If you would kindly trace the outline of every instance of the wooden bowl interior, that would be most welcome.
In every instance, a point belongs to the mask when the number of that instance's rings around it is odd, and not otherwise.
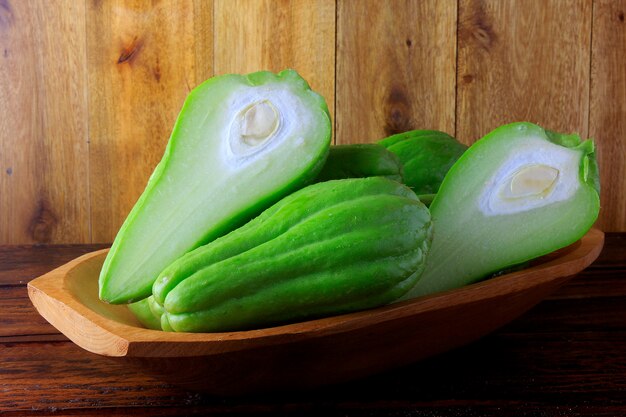
[[[98,277],[107,252],[107,250],[97,252],[96,256],[89,257],[85,262],[78,263],[74,268],[68,270],[64,277],[63,284],[69,294],[88,309],[103,317],[125,325],[142,328],[143,327],[126,305],[114,305],[106,303],[100,300],[98,296]]]

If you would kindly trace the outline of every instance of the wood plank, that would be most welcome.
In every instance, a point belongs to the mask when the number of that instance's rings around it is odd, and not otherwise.
[[[220,398],[185,391],[159,381],[119,359],[106,358],[86,352],[57,334],[11,336],[0,336],[0,412],[16,416],[33,414],[34,410],[62,415],[101,415],[99,410],[108,409],[110,415],[266,414],[273,415],[284,412],[286,402],[291,412],[300,415],[317,415],[322,405],[336,415],[403,415],[422,411],[427,414],[448,415],[471,409],[474,415],[561,415],[563,409],[575,410],[577,415],[621,415],[626,403],[624,399],[626,338],[623,332],[626,312],[621,291],[611,296],[607,293],[618,284],[624,274],[623,254],[624,234],[608,234],[606,245],[607,249],[575,286],[581,290],[578,296],[547,300],[501,330],[470,345],[416,364],[361,380],[304,392],[267,394],[242,398]],[[87,245],[53,245],[47,246],[0,248],[0,267],[7,258],[15,259],[12,267],[30,269],[26,264],[43,265],[48,256],[59,262],[61,256],[74,256],[79,249],[92,249]],[[25,327],[34,316],[26,313],[26,297],[24,287],[0,286],[0,318],[4,327],[10,314],[18,314]],[[614,271],[598,280],[596,272]]]
[[[93,242],[110,242],[145,186],[152,171],[161,158],[176,118],[188,92],[211,73],[212,55],[212,9],[201,3],[182,0],[157,2],[115,0],[103,2],[87,2],[87,33],[89,80],[89,121],[91,145],[90,150],[91,163],[90,172]]]
[[[607,333],[611,332],[626,333],[626,305],[624,305],[624,296],[620,295],[613,297],[604,296],[600,293],[597,298],[592,292],[589,297],[567,298],[555,298],[543,301],[532,310],[532,314],[524,316],[508,325],[506,331],[514,333],[567,333],[586,332]],[[588,287],[593,288],[593,284],[587,282]]]
[[[289,404],[289,415],[296,415],[300,417],[316,417],[320,415],[319,409],[323,408],[325,417],[365,416],[403,416],[407,415],[428,416],[500,417],[502,416],[513,417],[540,416],[545,417],[561,417],[568,415],[598,417],[615,417],[623,414],[624,407],[619,405],[601,405],[591,406],[587,405],[565,404],[552,405],[538,404],[532,401],[516,401],[507,403],[495,401],[485,401],[478,404],[472,402],[453,401],[440,401],[436,403],[381,401],[374,404],[361,405],[357,403],[325,405],[321,407],[313,403]],[[98,417],[102,416],[113,417],[141,416],[162,417],[200,415],[224,416],[237,415],[272,417],[278,415],[285,415],[284,409],[280,406],[268,407],[263,405],[255,406],[226,406],[198,406],[159,408],[154,407],[146,408],[135,407],[108,409],[98,409],[50,410],[55,417],[79,416],[84,417]],[[32,412],[26,411],[6,412],[8,417],[32,417]],[[564,414],[564,410],[575,414]]]
[[[335,35],[335,0],[215,0],[214,5],[215,35],[215,74],[246,73],[262,70],[269,70],[275,72],[288,68],[293,68],[319,93],[326,99],[332,119],[334,120]]]
[[[19,336],[18,337],[37,335],[57,335],[60,333],[42,317],[37,312],[28,297],[26,288],[22,287],[6,287],[0,289],[0,317],[2,317],[2,324],[0,327],[0,338]]]
[[[0,337],[0,354],[3,358],[3,364],[0,368],[0,388],[4,394],[0,398],[0,410],[49,410],[60,408],[94,408],[106,406],[136,406],[140,404],[149,404],[170,405],[183,402],[185,393],[128,368],[125,363],[89,353],[70,342],[60,342],[4,343]]]
[[[7,286],[25,287],[27,282],[56,268],[64,264],[81,255],[107,247],[109,245],[95,244],[90,245],[41,245],[33,246],[29,245],[19,246],[0,246],[0,287]]]
[[[459,0],[457,115],[456,120],[458,138],[468,144],[483,136],[499,125],[515,121],[530,121],[552,130],[566,132],[577,132],[586,137],[588,129],[590,47],[592,0],[556,0],[548,2],[541,0],[516,1],[512,0]]]
[[[319,411],[320,404],[348,414],[373,415],[365,410],[391,410],[403,414],[420,407],[432,409],[479,406],[518,406],[585,405],[597,407],[608,404],[624,406],[623,390],[626,342],[621,332],[602,333],[592,332],[558,333],[497,333],[470,345],[411,366],[360,380],[325,388],[295,393],[282,392],[241,398],[221,398],[185,391],[158,381],[121,360],[101,357],[82,350],[70,342],[4,342],[0,337],[0,352],[3,362],[0,372],[0,410],[23,411],[62,409],[66,411],[110,407],[137,407],[137,413],[150,415],[151,408],[178,407],[189,415],[189,410],[204,411],[203,415],[219,413],[280,413],[288,402],[291,412]]]
[[[0,108],[4,109],[0,121],[0,243],[67,242],[88,242],[90,238],[89,221],[87,119],[84,3],[71,0],[56,0],[53,5],[41,0],[28,2],[3,0],[0,4]]]
[[[622,277],[626,276],[626,268],[616,269],[604,269],[595,264],[579,274],[547,299],[549,300],[564,299],[575,299],[604,297],[608,298],[619,297],[626,297],[626,281]]]
[[[626,157],[626,70],[623,66],[626,62],[626,0],[596,0],[594,4],[591,82],[591,95],[589,133],[596,140],[602,184],[600,226],[603,230],[616,231],[626,231]]]
[[[457,5],[455,0],[402,1],[382,2],[377,0],[338,2],[337,21],[337,103],[336,132],[337,144],[371,142],[379,138],[403,131],[420,128],[439,129],[454,135],[455,103],[456,39]]]

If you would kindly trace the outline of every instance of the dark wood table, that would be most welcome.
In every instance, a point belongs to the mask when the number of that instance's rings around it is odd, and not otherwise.
[[[186,391],[133,372],[115,361],[86,352],[69,341],[36,313],[27,296],[26,285],[28,281],[78,256],[106,245],[0,246],[0,412],[11,416],[34,415],[118,416],[137,415],[165,416],[176,415],[254,415],[409,416],[576,416],[580,415],[613,416],[626,415],[626,233],[608,233],[603,253],[593,265],[522,317],[476,343],[413,365],[350,383],[304,392],[284,392],[254,397],[220,398]]]

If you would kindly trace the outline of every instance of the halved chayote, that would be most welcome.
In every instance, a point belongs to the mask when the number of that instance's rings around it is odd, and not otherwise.
[[[446,176],[430,207],[434,228],[434,237],[424,273],[416,285],[404,298],[411,298],[463,286],[482,279],[495,272],[546,254],[575,242],[586,233],[598,217],[600,185],[593,140],[581,141],[578,135],[561,134],[549,131],[531,123],[519,122],[499,127],[471,146],[452,167]]]
[[[110,303],[122,303],[140,300],[150,295],[152,284],[162,270],[182,255],[236,228],[284,196],[313,180],[323,165],[330,145],[331,127],[327,106],[323,98],[311,90],[306,82],[293,69],[278,73],[258,72],[247,75],[224,75],[210,79],[193,90],[188,96],[178,117],[164,155],[151,177],[146,188],[123,224],[104,263],[99,280],[100,299]]]

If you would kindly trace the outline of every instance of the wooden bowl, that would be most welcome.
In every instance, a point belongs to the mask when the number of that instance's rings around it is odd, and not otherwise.
[[[76,344],[93,353],[114,357],[137,366],[140,371],[158,375],[162,379],[191,389],[220,394],[237,394],[278,389],[298,389],[349,380],[408,364],[474,341],[522,314],[568,279],[588,266],[597,258],[603,246],[604,234],[593,228],[579,242],[540,259],[530,268],[488,280],[459,289],[365,311],[259,330],[224,333],[172,333],[143,329],[125,306],[108,305],[99,300],[97,294],[98,275],[107,251],[103,250],[84,255],[28,283],[29,297],[41,315]]]

